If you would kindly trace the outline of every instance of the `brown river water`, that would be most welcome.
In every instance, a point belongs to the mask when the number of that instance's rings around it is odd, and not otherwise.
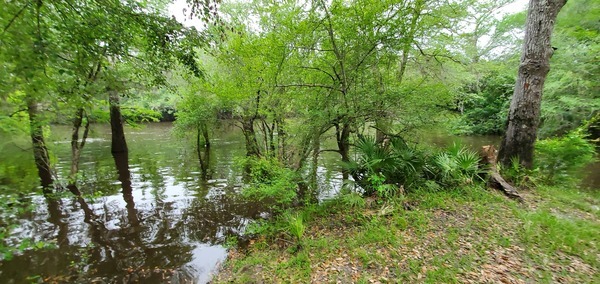
[[[27,213],[3,218],[13,218],[17,224],[8,238],[9,245],[18,246],[26,240],[35,243],[41,241],[50,244],[51,248],[31,249],[16,254],[10,259],[0,259],[0,283],[35,283],[44,281],[62,283],[207,283],[212,274],[227,257],[226,243],[234,239],[243,240],[244,232],[252,221],[268,215],[267,205],[248,201],[240,196],[241,172],[234,162],[245,154],[243,137],[238,129],[228,124],[221,125],[212,142],[207,174],[203,174],[196,154],[191,143],[172,135],[171,123],[153,123],[137,129],[129,128],[126,133],[130,150],[128,159],[115,161],[110,153],[110,128],[106,125],[95,125],[83,153],[79,180],[84,182],[80,188],[87,198],[78,200],[67,193],[50,201],[39,194],[20,195],[24,202],[33,204],[32,210]],[[0,143],[2,163],[11,164],[11,170],[21,176],[10,181],[0,180],[3,189],[24,191],[36,182],[37,177],[26,141],[7,141]],[[65,177],[70,167],[70,149],[68,127],[52,127],[50,144],[60,177]],[[342,184],[336,155],[323,155],[318,171],[320,184],[325,189],[320,197],[324,199],[334,196]],[[497,144],[499,137],[453,137],[431,134],[425,142],[444,146],[456,140],[475,148],[489,144]],[[588,167],[588,177],[584,182],[587,187],[600,188],[600,162]]]

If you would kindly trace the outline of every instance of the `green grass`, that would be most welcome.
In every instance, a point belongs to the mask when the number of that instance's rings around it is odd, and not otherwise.
[[[519,280],[538,283],[568,282],[573,283],[600,283],[599,245],[600,237],[600,216],[597,208],[600,203],[600,194],[547,187],[524,193],[526,202],[522,204],[506,198],[498,193],[475,186],[433,193],[428,191],[413,192],[398,200],[378,204],[368,208],[353,198],[310,206],[292,216],[302,216],[304,231],[301,237],[302,247],[298,250],[288,250],[296,237],[288,234],[289,241],[281,242],[271,235],[260,236],[244,253],[237,253],[227,261],[223,269],[216,277],[215,282],[253,283],[262,281],[266,283],[298,283],[317,282],[368,283],[373,279],[381,282],[424,283],[500,282],[506,280]]]

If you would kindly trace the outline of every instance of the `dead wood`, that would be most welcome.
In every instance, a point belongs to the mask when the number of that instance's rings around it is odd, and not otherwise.
[[[500,174],[497,167],[497,151],[493,145],[487,145],[482,147],[482,149],[480,153],[482,164],[488,166],[488,186],[502,191],[506,195],[511,198],[515,199],[522,202],[523,199],[518,192],[515,187],[508,183]]]

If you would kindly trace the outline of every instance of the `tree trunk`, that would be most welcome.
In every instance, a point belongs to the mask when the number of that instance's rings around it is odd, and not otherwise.
[[[317,178],[318,172],[318,168],[321,144],[320,143],[320,138],[319,140],[318,138],[313,140],[312,147],[313,148],[312,153],[312,158],[310,172],[309,181],[308,186],[313,189],[317,189],[318,187]]]
[[[39,114],[39,107],[37,102],[33,100],[29,100],[28,105],[28,110],[30,126],[30,132],[33,148],[34,159],[44,192],[47,193],[51,192],[50,187],[53,183],[53,175],[51,170],[48,152],[44,139],[42,125],[38,118]]]
[[[507,129],[500,148],[499,161],[505,165],[509,165],[512,158],[518,158],[521,165],[527,168],[531,168],[533,163],[534,144],[537,136],[537,130],[540,118],[540,109],[544,82],[550,69],[549,62],[553,52],[550,42],[552,32],[557,15],[567,0],[530,0],[520,66],[519,65],[518,77],[510,107],[507,124]]]
[[[113,153],[126,153],[128,150],[125,136],[123,126],[123,118],[121,113],[120,104],[120,100],[117,91],[110,89],[108,91],[109,95],[110,113],[110,120],[112,136],[111,151]]]
[[[285,120],[280,118],[275,120],[277,129],[277,142],[278,146],[277,147],[278,153],[277,155],[279,160],[285,164],[288,164],[289,162],[286,156],[287,156],[286,149],[286,139],[287,137],[285,121]]]
[[[489,169],[488,172],[488,185],[499,190],[503,191],[504,194],[511,198],[523,201],[523,198],[519,194],[515,187],[510,184],[501,176],[497,167],[497,151],[493,145],[487,145],[482,147],[480,152],[481,164]]]
[[[245,138],[247,154],[248,157],[252,156],[254,157],[258,157],[260,156],[260,152],[259,147],[254,129],[254,119],[242,119],[241,124],[242,122],[242,130]]]
[[[347,123],[342,123],[341,128],[340,129],[340,125],[336,125],[336,136],[338,148],[343,163],[346,163],[350,161],[349,151],[350,147],[350,143],[349,139],[350,135],[350,125]],[[349,176],[348,170],[342,168],[343,181],[348,180]]]
[[[74,194],[78,196],[82,194],[79,191],[76,186],[76,176],[79,169],[79,164],[81,153],[81,151],[85,145],[86,141],[89,131],[89,119],[87,119],[85,124],[81,142],[79,142],[79,132],[83,121],[84,115],[84,108],[78,108],[76,112],[75,116],[73,120],[73,124],[71,140],[71,148],[72,154],[71,161],[71,165],[69,177],[69,185],[67,186],[71,191]]]
[[[210,148],[211,144],[210,142],[210,138],[207,124],[206,123],[202,123],[201,127],[202,133],[204,140],[204,145],[206,148]]]
[[[199,161],[202,177],[203,180],[206,181],[211,178],[210,165],[210,143],[206,141],[208,141],[208,133],[205,127],[199,127],[202,129],[198,129],[197,138],[197,153]],[[204,138],[204,147],[202,147],[201,139],[202,141],[201,134]]]

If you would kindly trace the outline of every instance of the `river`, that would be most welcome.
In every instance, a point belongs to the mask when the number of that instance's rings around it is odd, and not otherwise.
[[[84,202],[73,198],[68,191],[52,203],[39,194],[31,194],[21,197],[34,205],[31,212],[20,216],[9,240],[17,247],[23,240],[51,242],[53,249],[28,250],[0,263],[0,283],[21,283],[43,278],[50,282],[83,282],[96,281],[108,283],[139,280],[143,283],[156,283],[168,280],[172,283],[206,283],[216,268],[227,256],[227,249],[222,245],[233,237],[240,237],[248,224],[269,210],[262,204],[249,202],[238,195],[241,178],[241,169],[235,165],[235,160],[246,155],[243,137],[239,129],[227,123],[221,125],[212,141],[210,156],[210,171],[207,177],[203,177],[197,153],[190,142],[174,137],[171,123],[152,123],[139,128],[126,128],[129,151],[128,166],[117,169],[110,151],[110,126],[95,124],[82,154],[79,180],[84,182],[79,188],[87,196]],[[11,186],[27,192],[37,179],[35,169],[30,157],[30,149],[14,147],[7,143],[3,144],[2,154],[4,162],[13,164],[21,177],[12,181]],[[59,176],[63,179],[67,176],[70,165],[70,140],[69,127],[53,125],[49,142]],[[334,195],[341,182],[333,157],[322,159],[322,163],[331,165],[318,167],[320,181],[329,185],[330,190],[323,192],[322,199]],[[123,171],[129,179],[122,180]],[[26,145],[25,141],[15,141],[19,144]]]
[[[33,204],[31,212],[15,216],[17,225],[8,239],[14,247],[27,240],[33,243],[40,241],[50,243],[53,248],[30,250],[0,262],[0,283],[20,283],[41,281],[67,283],[126,283],[138,281],[142,283],[205,283],[227,256],[227,249],[223,246],[235,237],[240,239],[248,224],[269,212],[264,204],[250,202],[240,197],[241,170],[234,162],[245,154],[243,135],[238,129],[226,123],[219,128],[212,142],[208,176],[203,176],[197,154],[191,143],[173,135],[171,123],[152,123],[139,128],[127,128],[127,136],[130,153],[124,164],[116,163],[110,152],[110,128],[106,125],[95,125],[82,155],[79,181],[83,181],[80,189],[86,196],[85,200],[76,200],[68,191],[52,202],[38,194],[20,195],[23,201]],[[30,191],[37,178],[29,149],[12,145],[27,145],[26,141],[8,141],[1,145],[3,163],[11,163],[3,169],[17,175],[14,179],[0,181],[6,191]],[[51,129],[50,146],[59,177],[65,178],[70,166],[69,127],[56,126]],[[324,199],[335,195],[342,183],[335,153],[323,154],[318,170],[319,180],[325,190],[320,197]],[[473,147],[498,142],[498,137],[461,137],[462,143]],[[430,135],[427,142],[443,146],[453,141],[447,135]],[[600,164],[596,164],[589,169],[593,174],[586,180],[590,186],[600,187],[598,175]]]

